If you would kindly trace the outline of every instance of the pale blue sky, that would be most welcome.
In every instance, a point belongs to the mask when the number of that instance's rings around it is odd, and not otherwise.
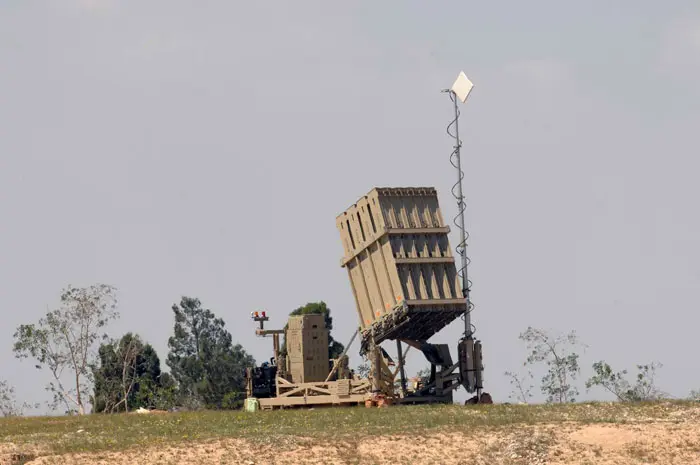
[[[657,359],[664,363],[658,384],[673,395],[684,396],[700,383],[693,347],[698,326],[697,293],[700,281],[700,220],[696,212],[700,99],[700,6],[697,1],[478,2],[231,2],[79,0],[5,1],[0,2],[0,287],[4,306],[0,339],[0,376],[16,386],[23,400],[45,400],[46,374],[12,358],[12,334],[18,324],[34,321],[57,302],[62,286],[105,282],[119,287],[121,319],[109,328],[112,336],[134,329],[153,344],[164,361],[172,322],[170,306],[184,294],[194,296],[225,319],[234,337],[260,361],[270,356],[272,341],[255,337],[249,311],[266,308],[279,327],[289,311],[308,301],[324,299],[333,310],[336,338],[345,343],[358,323],[347,275],[338,265],[342,252],[334,217],[374,186],[435,185],[447,218],[456,211],[449,192],[455,176],[449,163],[451,141],[443,131],[451,116],[450,100],[442,93],[462,68],[476,84],[462,121],[476,333],[483,340],[486,386],[497,401],[505,401],[510,388],[502,372],[516,369],[527,353],[516,337],[529,325],[563,331],[574,329],[590,347],[583,356],[585,380],[595,359],[604,358],[620,369]],[[434,338],[455,348],[461,325],[457,322]],[[425,365],[419,354],[411,353],[410,373]]]

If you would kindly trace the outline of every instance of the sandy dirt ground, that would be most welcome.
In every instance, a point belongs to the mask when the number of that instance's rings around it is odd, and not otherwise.
[[[0,463],[4,465],[33,464],[89,465],[96,464],[379,464],[512,464],[596,464],[607,465],[652,463],[674,465],[700,465],[700,407],[676,419],[626,424],[584,424],[571,423],[551,425],[512,425],[476,433],[454,433],[432,430],[428,433],[403,436],[384,436],[332,442],[319,442],[311,439],[295,438],[286,445],[284,439],[262,446],[240,439],[229,439],[200,443],[192,443],[158,449],[144,449],[88,454],[74,454],[33,458],[30,454],[22,458],[12,444],[0,445]]]

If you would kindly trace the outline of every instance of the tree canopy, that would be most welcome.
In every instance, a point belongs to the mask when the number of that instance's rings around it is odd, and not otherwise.
[[[170,367],[172,375],[177,382],[181,398],[198,406],[204,406],[208,408],[230,408],[238,406],[242,402],[245,392],[245,381],[244,368],[255,365],[255,360],[238,344],[233,344],[231,334],[226,330],[223,319],[217,318],[211,310],[203,308],[199,299],[183,296],[180,303],[172,306],[175,320],[174,333],[168,340],[169,352],[166,363]]]
[[[159,408],[165,408],[169,406],[168,398],[171,394],[174,384],[169,375],[161,372],[160,360],[155,350],[150,344],[144,343],[138,335],[127,333],[121,339],[102,344],[98,351],[98,363],[93,368],[94,384],[93,411],[109,413],[150,407]]]

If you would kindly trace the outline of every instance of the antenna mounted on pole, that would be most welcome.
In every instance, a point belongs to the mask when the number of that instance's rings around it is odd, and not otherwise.
[[[471,282],[468,277],[468,266],[470,261],[467,255],[467,240],[469,236],[465,227],[464,213],[466,208],[463,192],[463,181],[464,175],[461,164],[461,149],[462,143],[459,137],[459,129],[458,122],[460,114],[457,100],[465,103],[474,85],[462,70],[450,89],[442,90],[448,93],[454,105],[454,120],[448,125],[447,130],[448,135],[455,139],[455,145],[450,160],[457,171],[457,182],[453,185],[452,193],[457,201],[458,213],[454,220],[456,226],[460,232],[460,241],[456,248],[456,252],[461,258],[461,267],[459,271],[462,281],[462,290],[467,302],[467,310],[464,317],[465,322],[464,339],[470,339],[475,329],[471,323],[470,315],[473,305],[470,298]],[[449,131],[454,124],[454,135]]]
[[[452,193],[457,201],[458,213],[453,222],[460,232],[460,241],[455,250],[461,259],[461,267],[460,272],[462,284],[462,293],[466,300],[466,308],[463,318],[465,323],[463,336],[460,342],[461,371],[463,375],[462,383],[469,393],[475,390],[479,399],[482,387],[481,346],[480,341],[474,341],[475,328],[471,321],[471,313],[474,307],[470,294],[472,284],[468,277],[468,266],[470,261],[467,255],[467,240],[469,236],[466,230],[464,214],[466,209],[465,198],[463,192],[463,183],[464,175],[461,162],[461,151],[462,143],[459,137],[459,128],[458,123],[460,114],[458,102],[465,103],[474,86],[462,70],[451,87],[442,91],[448,94],[454,106],[454,119],[447,127],[447,134],[455,140],[455,144],[449,160],[457,172],[457,181],[452,188]],[[454,134],[450,131],[454,125]]]

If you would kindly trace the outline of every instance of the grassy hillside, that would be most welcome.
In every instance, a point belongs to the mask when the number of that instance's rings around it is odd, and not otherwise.
[[[516,433],[520,430],[535,431],[585,425],[636,425],[655,424],[700,426],[700,407],[698,403],[682,402],[664,402],[647,404],[630,404],[608,403],[564,405],[405,406],[382,409],[350,408],[328,408],[249,413],[241,412],[200,412],[169,414],[145,414],[93,415],[81,417],[45,417],[0,419],[0,453],[4,453],[6,462],[10,454],[24,453],[27,457],[86,454],[112,453],[122,451],[166,450],[171,447],[186,448],[228,440],[244,440],[254,457],[256,448],[269,452],[275,448],[290,450],[315,444],[359,444],[363,439],[390,438],[420,438],[459,434],[464,439]],[[350,459],[356,447],[350,446],[343,453],[347,460],[339,463],[359,463]],[[696,442],[686,445],[691,452],[695,448],[700,458],[700,427]],[[14,461],[21,463],[17,455]]]

